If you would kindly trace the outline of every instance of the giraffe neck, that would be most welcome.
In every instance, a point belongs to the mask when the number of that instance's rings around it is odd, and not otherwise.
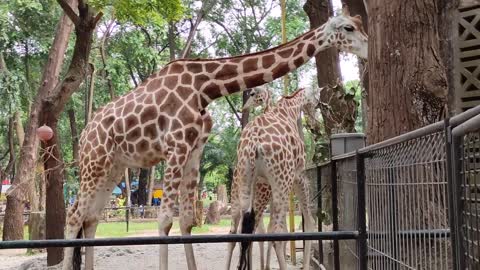
[[[303,106],[305,93],[304,89],[300,89],[291,95],[287,97],[282,97],[278,102],[276,106],[271,110],[270,110],[273,114],[282,115],[286,116],[289,120],[296,122],[298,117],[299,117]]]
[[[324,42],[326,35],[324,32],[325,24],[317,28],[310,31],[289,42],[274,48],[260,52],[236,57],[207,60],[179,60],[175,61],[170,64],[170,70],[178,69],[174,65],[183,64],[187,71],[197,74],[193,79],[193,86],[200,94],[200,104],[201,108],[205,108],[209,103],[218,98],[268,83],[296,69],[305,63],[315,55],[331,46],[328,42]]]

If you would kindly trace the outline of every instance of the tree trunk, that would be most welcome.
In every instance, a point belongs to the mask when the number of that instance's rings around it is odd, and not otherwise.
[[[42,77],[42,83],[32,105],[26,130],[25,139],[20,152],[19,161],[13,185],[7,195],[7,204],[5,214],[5,221],[3,231],[3,240],[18,240],[23,239],[23,212],[24,208],[23,201],[26,187],[33,179],[35,170],[34,170],[37,158],[38,141],[36,131],[39,125],[39,117],[41,113],[41,101],[44,96],[55,87],[58,81],[58,77],[64,60],[69,37],[73,26],[67,15],[63,15],[58,23],[56,33]],[[77,2],[74,0],[70,0],[70,5]]]
[[[440,23],[435,1],[404,1],[398,0],[392,1],[387,5],[381,0],[369,0],[369,23],[370,27],[369,46],[369,59],[370,92],[376,94],[368,96],[369,111],[368,116],[368,143],[372,144],[404,133],[440,120],[446,100],[447,91],[446,72],[439,54],[440,50],[437,25]]]
[[[438,1],[427,0],[404,1],[400,0],[390,1],[386,5],[384,1],[376,0],[370,0],[368,4],[369,24],[370,31],[369,40],[369,53],[368,66],[370,79],[368,101],[369,108],[368,115],[367,140],[370,145],[413,130],[440,120],[447,100],[447,91],[446,70],[440,57],[440,46],[438,26],[441,20],[438,8]],[[429,207],[421,207],[416,203],[415,196],[403,189],[397,189],[397,200],[396,205],[400,205],[397,216],[398,224],[403,224],[404,229],[420,229],[419,224],[427,224],[434,217],[441,221],[446,219],[447,212],[443,203],[445,198],[436,195],[436,190],[423,186],[419,188],[425,201],[421,204]],[[425,261],[434,258],[445,256],[434,250],[427,250],[421,245],[416,245],[413,249],[416,254],[427,254],[422,259],[412,265],[412,268],[421,268],[425,265]],[[415,222],[405,216],[405,209],[412,209],[419,221]],[[422,173],[423,169],[414,165],[412,173]],[[388,220],[388,213],[380,212],[380,219]],[[398,245],[405,246],[404,240],[400,239]],[[431,269],[438,269],[444,266],[433,265]],[[421,177],[417,179],[422,182],[425,178]],[[407,259],[400,257],[401,262]]]
[[[78,176],[78,171],[77,171],[79,167],[78,165],[79,159],[79,138],[77,128],[75,113],[75,110],[71,107],[68,111],[70,126],[72,141],[72,152],[74,161],[73,165],[76,169],[75,172],[75,176]]]
[[[153,193],[155,182],[155,166],[153,166],[150,170],[149,180],[148,195],[147,201],[146,204],[147,206],[151,206],[152,205]]]
[[[59,137],[54,135],[58,133],[58,121],[65,106],[73,92],[77,90],[87,74],[90,67],[88,61],[90,55],[94,32],[97,24],[102,15],[101,13],[96,15],[83,1],[79,1],[78,7],[79,11],[78,17],[69,6],[62,5],[62,1],[59,1],[62,7],[69,17],[74,21],[76,38],[72,59],[64,80],[51,91],[42,100],[41,107],[40,122],[45,123],[53,129],[54,137],[48,141],[42,143],[44,149],[50,152],[44,156],[44,163],[46,174],[47,188],[46,199],[46,239],[60,239],[64,238],[65,213],[65,208],[63,192],[64,172],[64,168],[61,155]],[[63,255],[63,248],[49,248],[47,251],[47,266],[55,265],[61,262]]]
[[[169,45],[170,59],[170,61],[172,61],[176,59],[176,52],[175,33],[175,24],[172,22],[170,22],[168,26],[168,30],[167,37]]]
[[[145,206],[147,201],[147,186],[148,178],[150,174],[150,169],[141,168],[139,175],[138,198],[138,205],[142,205]]]
[[[94,88],[95,74],[95,70],[92,69],[91,72],[90,80],[90,84],[88,87],[88,94],[87,98],[88,102],[88,107],[87,112],[86,123],[88,123],[91,119],[93,111],[93,104]]]

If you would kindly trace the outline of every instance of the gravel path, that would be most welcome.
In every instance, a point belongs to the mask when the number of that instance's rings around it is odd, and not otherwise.
[[[95,248],[95,270],[107,270],[115,269],[124,270],[132,269],[137,270],[158,269],[159,265],[159,260],[158,256],[159,250],[158,246],[153,246],[128,246],[106,247],[99,247]],[[25,255],[25,250],[2,250],[0,253],[0,269],[11,270],[39,270],[47,269],[46,264],[46,253],[42,253],[31,256]],[[219,270],[224,269],[225,259],[227,252],[227,243],[216,243],[212,244],[194,244],[194,251],[198,266],[198,270]],[[183,245],[169,245],[169,269],[174,270],[183,270],[187,269]],[[254,242],[253,257],[253,269],[260,269],[259,262],[259,251],[258,244]],[[234,261],[232,264],[232,270],[238,261],[238,244],[234,254]],[[272,261],[272,269],[278,269],[278,264],[274,255]],[[292,266],[288,269],[302,269],[299,267],[294,267]],[[301,259],[302,253],[297,253],[297,257]],[[149,234],[142,234],[143,237]]]

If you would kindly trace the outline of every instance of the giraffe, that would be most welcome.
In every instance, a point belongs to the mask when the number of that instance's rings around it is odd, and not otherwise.
[[[215,99],[261,85],[272,81],[299,67],[321,51],[333,47],[367,58],[367,36],[362,27],[361,18],[357,16],[351,17],[346,7],[343,14],[330,18],[325,24],[302,35],[289,42],[264,51],[240,56],[214,59],[181,59],[170,62],[163,68],[149,77],[131,92],[112,101],[96,111],[95,115],[82,132],[80,142],[80,187],[77,200],[67,214],[66,239],[81,238],[94,238],[99,216],[115,186],[119,183],[122,173],[126,167],[148,168],[164,160],[166,164],[164,180],[164,197],[159,212],[159,235],[168,236],[172,225],[175,199],[179,196],[180,222],[181,235],[190,235],[194,222],[195,189],[198,181],[200,157],[212,126],[212,120],[205,108]],[[63,270],[70,269],[80,261],[79,249],[65,248],[64,253]],[[192,245],[184,244],[188,270],[196,270],[196,265]],[[168,245],[160,245],[160,270],[168,270]],[[85,253],[85,266],[87,270],[93,269],[93,247],[88,247]]]
[[[285,218],[288,207],[288,195],[293,190],[299,199],[302,213],[304,217],[306,231],[313,231],[314,220],[309,208],[309,197],[308,180],[304,173],[305,160],[304,143],[300,135],[297,120],[304,106],[309,105],[317,106],[320,101],[320,91],[309,88],[305,90],[300,89],[290,96],[282,97],[274,108],[256,118],[246,126],[242,133],[237,151],[238,162],[234,174],[234,181],[239,189],[235,194],[240,201],[240,210],[232,208],[232,213],[235,217],[232,223],[232,230],[237,230],[243,233],[252,233],[244,228],[247,224],[251,230],[259,223],[264,209],[271,196],[272,202],[270,212],[270,223],[268,227],[268,232],[286,232]],[[286,268],[284,249],[284,242],[274,242],[274,246],[281,270]],[[246,253],[251,251],[246,243],[242,248],[239,269],[251,269],[251,261],[246,258]],[[304,251],[304,269],[309,269],[310,263],[310,252],[311,242],[306,240]],[[258,189],[259,183],[268,185],[270,189]],[[236,217],[236,215],[242,215],[241,219]],[[237,228],[241,222],[241,229]],[[256,195],[261,195],[258,200]]]
[[[251,90],[248,98],[241,111],[252,109],[257,107],[264,106],[263,113],[265,113],[271,109],[271,94],[267,87],[256,87]],[[230,231],[230,235],[236,233],[239,221],[241,217],[238,192],[240,188],[238,178],[235,174],[239,171],[235,169],[231,188],[232,216],[232,227]],[[256,183],[255,204],[255,209],[259,209],[258,212],[263,213],[267,204],[270,200],[270,196],[271,190],[269,184],[264,181],[260,181]],[[226,269],[230,269],[231,260],[236,243],[231,241],[228,245],[228,253],[226,263]],[[264,247],[263,242],[258,242],[260,251],[260,264],[262,270],[265,264]],[[263,221],[259,221],[257,228],[257,233],[265,233]],[[270,244],[267,253],[267,268],[269,264],[270,250]]]
[[[271,201],[271,188],[267,181],[261,177],[258,177],[259,181],[255,183],[254,197],[254,204],[253,209],[257,216],[256,220],[258,223],[256,232],[261,233],[264,232],[262,216],[268,202]],[[231,194],[232,201],[232,226],[230,232],[232,234],[237,232],[241,215],[239,207],[240,207],[239,195],[238,192],[242,183],[238,174],[239,168],[237,167],[234,172],[234,178],[232,184]],[[248,99],[243,108],[247,109],[265,106],[264,113],[265,113],[271,110],[270,98],[271,94],[267,88],[258,88],[252,89]],[[311,99],[303,103],[300,110],[307,114],[307,117],[309,124],[315,124],[316,119],[318,119],[316,109],[319,104],[319,100]],[[270,269],[270,258],[271,242],[268,242],[267,257],[265,267],[264,266],[264,250],[263,242],[259,242],[260,246],[260,269]],[[227,258],[227,265],[226,269],[230,269],[232,254],[236,243],[229,243],[229,248]],[[305,201],[309,203],[308,193],[305,195],[301,194],[297,194],[297,197],[306,196]],[[266,123],[261,121],[251,125],[259,126]],[[296,178],[295,181],[306,181],[306,178]],[[304,183],[299,183],[300,186],[307,186],[308,182]],[[287,123],[281,122],[279,123],[283,125]],[[285,162],[283,159],[278,162]]]

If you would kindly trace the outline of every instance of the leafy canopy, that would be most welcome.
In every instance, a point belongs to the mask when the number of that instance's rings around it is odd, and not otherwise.
[[[178,0],[138,0],[134,1],[128,0],[92,0],[88,2],[96,8],[100,10],[110,7],[114,9],[116,18],[121,22],[131,22],[138,25],[146,25],[150,24],[161,25],[169,21],[175,21],[181,18],[184,12],[182,1]]]

